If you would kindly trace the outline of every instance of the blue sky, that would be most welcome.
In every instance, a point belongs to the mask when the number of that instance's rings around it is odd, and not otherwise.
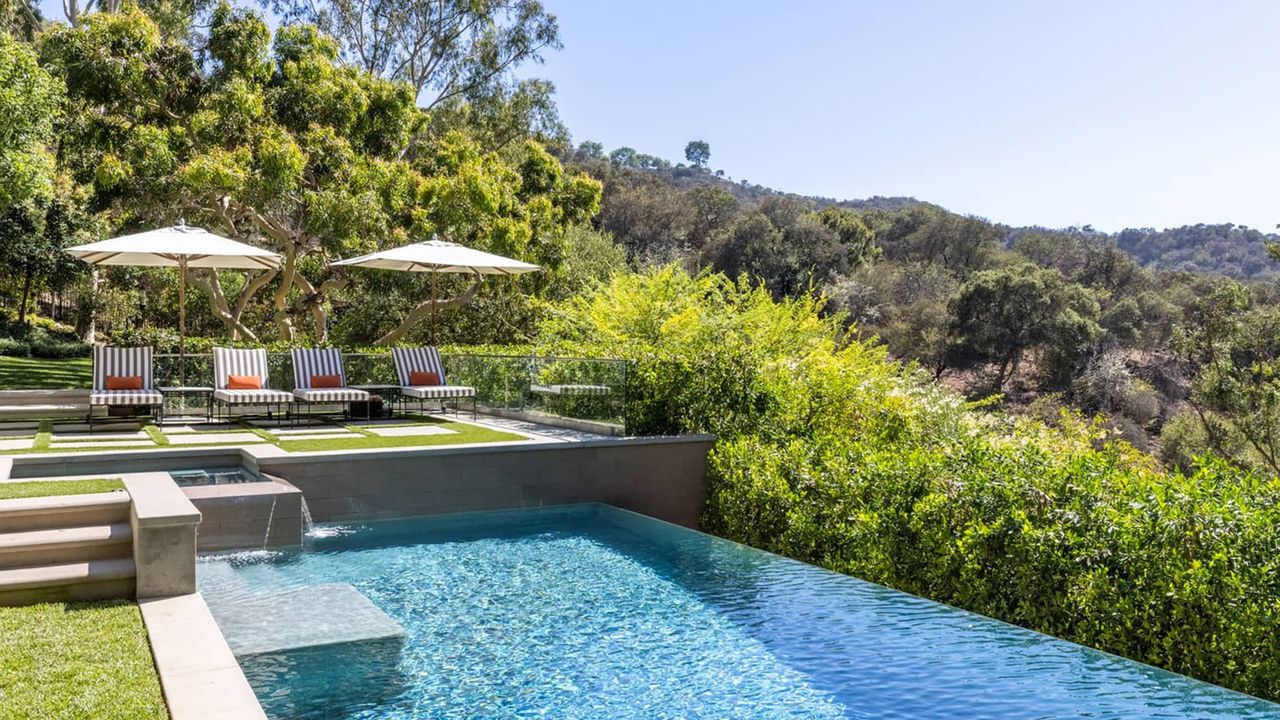
[[[1273,0],[1078,0],[876,0],[761,2],[754,0],[543,0],[560,21],[565,48],[522,73],[555,81],[560,112],[578,142],[589,139],[682,161],[686,141],[705,138],[712,145],[712,166],[733,177],[789,191],[843,198],[909,194],[959,211],[1013,224],[1092,225],[1102,230],[1231,221],[1271,232],[1280,221],[1280,92],[1280,3]],[[60,4],[41,0],[49,17],[62,19]]]
[[[529,73],[554,80],[561,114],[574,136],[681,160],[685,141],[698,137],[711,143],[713,168],[774,188],[827,196],[912,195],[960,211],[1015,224],[1092,225],[1101,229],[1231,221],[1271,232],[1280,221],[1280,95],[1275,91],[1280,68],[1280,2],[1142,0],[1069,2],[895,1],[793,2],[544,0],[560,20],[565,48]]]

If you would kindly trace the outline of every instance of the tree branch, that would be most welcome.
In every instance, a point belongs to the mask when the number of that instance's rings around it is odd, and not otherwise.
[[[375,345],[390,345],[400,340],[416,324],[430,315],[433,305],[432,301],[428,299],[415,307],[398,326],[375,341]],[[437,311],[464,306],[474,298],[483,284],[483,276],[477,274],[472,285],[462,294],[451,299],[438,301],[434,305]]]

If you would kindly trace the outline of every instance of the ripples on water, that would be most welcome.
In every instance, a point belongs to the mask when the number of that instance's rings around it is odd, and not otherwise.
[[[1280,718],[1277,706],[830,572],[603,506],[577,507],[385,522],[312,537],[306,552],[243,553],[205,558],[200,565],[200,586],[216,616],[234,612],[238,600],[281,589],[336,582],[351,583],[407,629],[405,646],[341,646],[241,659],[269,715],[278,720],[481,718],[650,719],[771,718]]]

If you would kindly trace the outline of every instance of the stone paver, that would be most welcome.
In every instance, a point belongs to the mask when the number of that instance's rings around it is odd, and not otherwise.
[[[240,433],[207,433],[183,434],[168,436],[171,445],[184,445],[216,443],[221,444],[264,442],[264,438],[252,433],[242,432]]]
[[[140,430],[133,432],[121,432],[113,430],[105,430],[92,433],[76,434],[52,434],[51,443],[78,442],[97,440],[149,439],[149,435],[145,432]]]
[[[12,430],[7,431],[0,431],[0,438],[5,439],[20,439],[34,440],[37,434],[35,430],[24,431]]]
[[[426,435],[440,435],[455,434],[456,431],[433,425],[418,425],[414,426],[384,427],[373,427],[368,429],[370,433],[385,437],[415,436]]]
[[[33,444],[33,439],[24,439],[0,440],[0,450],[7,450],[30,449]]]
[[[345,429],[337,426],[320,426],[318,427],[284,428],[264,428],[275,435],[282,436],[329,434],[347,432]]]
[[[217,431],[239,431],[243,429],[237,425],[222,423],[215,423],[211,424],[202,424],[165,426],[161,428],[166,435],[173,434],[186,434],[198,432]]]
[[[104,450],[114,449],[124,447],[155,447],[155,445],[150,439],[127,439],[123,440],[109,440],[92,442],[86,441],[65,442],[56,444],[50,446],[50,451],[57,451],[62,449],[79,448],[100,448]]]
[[[87,432],[91,429],[87,423],[58,423],[53,426],[53,432],[65,434]],[[112,421],[109,426],[110,430],[121,431],[138,430],[141,426],[137,423],[124,423]],[[95,423],[96,432],[104,429],[108,427],[106,419],[99,423]]]

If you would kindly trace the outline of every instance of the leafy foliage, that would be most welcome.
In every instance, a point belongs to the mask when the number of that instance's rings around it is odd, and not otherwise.
[[[53,158],[47,146],[52,139],[53,124],[61,101],[62,86],[45,70],[38,65],[36,56],[30,46],[11,37],[7,32],[0,30],[0,116],[5,119],[0,125],[0,212],[5,212],[17,205],[51,194],[53,173]]]
[[[890,360],[881,347],[847,338],[838,319],[819,315],[821,303],[808,295],[775,303],[764,291],[714,275],[693,276],[670,267],[619,276],[588,295],[565,302],[545,327],[544,343],[622,355],[634,359],[628,427],[648,432],[715,432],[721,436],[711,458],[712,487],[703,523],[714,532],[765,549],[1265,697],[1280,697],[1280,640],[1273,627],[1280,561],[1272,550],[1280,540],[1280,482],[1208,458],[1187,473],[1167,472],[1098,425],[1066,413],[1054,427],[973,410],[914,370]]]

